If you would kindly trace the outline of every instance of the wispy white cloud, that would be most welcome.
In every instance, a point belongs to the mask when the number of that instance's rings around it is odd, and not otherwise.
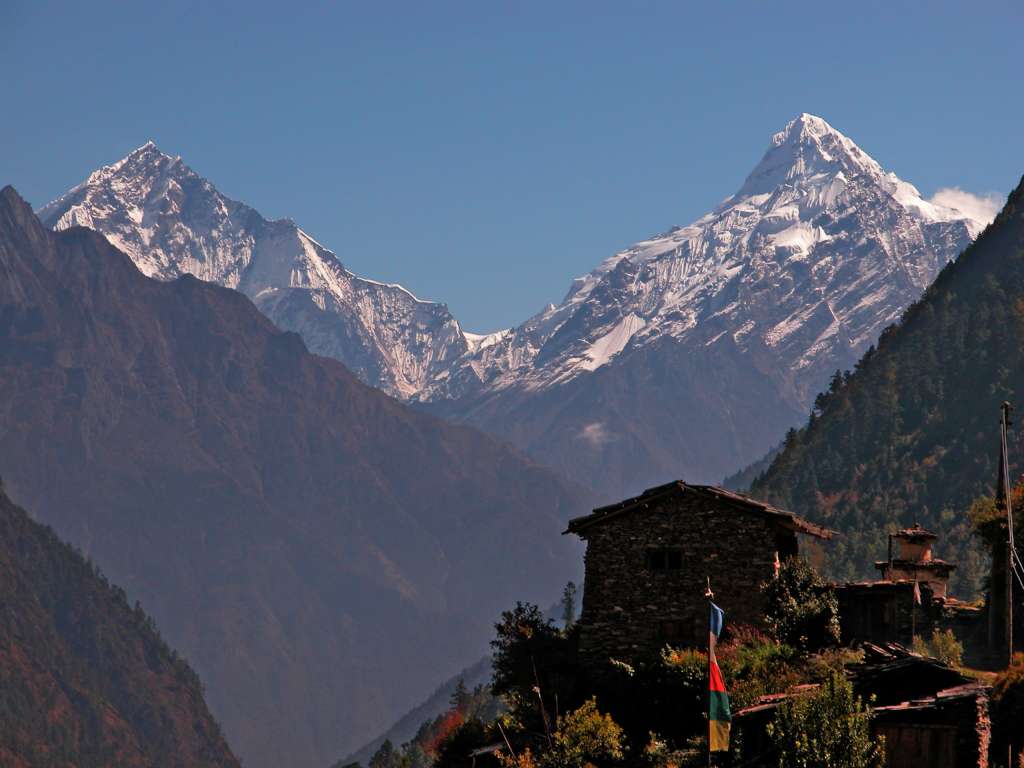
[[[947,187],[938,189],[931,199],[932,203],[956,209],[968,217],[985,225],[991,222],[1002,207],[1002,201],[999,196],[994,194],[982,195],[976,195],[956,187]]]
[[[614,439],[602,422],[593,422],[584,426],[579,434],[579,438],[596,448],[606,444]]]

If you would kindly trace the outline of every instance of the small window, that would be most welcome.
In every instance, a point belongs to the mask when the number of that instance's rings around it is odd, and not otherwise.
[[[671,645],[682,645],[687,643],[690,639],[686,633],[686,625],[680,621],[661,621],[659,624],[659,638],[661,642]]]
[[[657,571],[665,570],[667,564],[666,551],[662,549],[653,549],[648,551],[647,556],[647,563],[649,569]]]
[[[681,549],[669,548],[652,548],[647,550],[646,557],[646,562],[649,569],[654,571],[675,570],[681,570],[683,566],[683,561]]]

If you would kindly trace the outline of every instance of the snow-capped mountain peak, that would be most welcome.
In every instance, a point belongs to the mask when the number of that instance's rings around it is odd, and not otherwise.
[[[82,183],[39,211],[40,219],[57,229],[83,225],[101,232],[117,247],[129,255],[144,274],[160,279],[173,279],[185,273],[242,291],[281,327],[301,333],[312,351],[340,359],[366,381],[400,397],[411,397],[445,366],[470,348],[464,334],[443,304],[420,300],[401,286],[358,277],[347,270],[337,257],[288,219],[268,220],[249,206],[226,197],[176,156],[167,155],[150,141],[114,163],[96,170]]]
[[[591,272],[573,281],[565,298],[488,346],[471,349],[454,368],[419,395],[436,403],[453,396],[457,405],[440,411],[449,415],[469,413],[474,423],[517,440],[527,450],[558,465],[581,452],[622,450],[617,460],[628,464],[660,444],[662,457],[683,456],[693,449],[673,440],[708,440],[709,434],[693,435],[684,420],[701,420],[707,430],[724,435],[717,453],[709,448],[693,453],[689,476],[714,480],[763,454],[787,424],[806,414],[810,402],[836,368],[848,368],[986,223],[923,198],[915,187],[886,171],[859,146],[821,118],[804,112],[771,137],[767,150],[737,191],[697,221],[639,242],[605,259]],[[657,407],[649,388],[670,372],[681,384]],[[631,473],[607,466],[582,480],[602,486],[604,471],[618,477],[647,475],[650,469],[637,465]],[[735,421],[750,401],[770,409],[761,428],[755,419]],[[622,415],[619,432],[608,423],[608,409]],[[526,402],[544,403],[530,422]],[[672,411],[683,413],[680,424],[665,418]],[[506,421],[502,407],[518,414],[513,422]],[[596,411],[571,404],[583,399]]]
[[[838,177],[851,178],[862,174],[882,175],[882,168],[850,140],[819,117],[803,113],[772,137],[769,149],[747,178],[736,197],[749,197],[774,192],[784,185]]]

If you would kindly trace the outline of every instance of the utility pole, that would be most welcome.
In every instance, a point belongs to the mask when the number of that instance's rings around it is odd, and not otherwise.
[[[1008,428],[1012,423],[1009,418],[1012,408],[1009,402],[1004,402],[1001,407],[1001,475],[999,479],[1003,492],[1007,523],[1005,605],[1005,639],[1008,668],[1012,663],[1014,643],[1013,632],[1013,581],[1015,573],[1015,560],[1016,554],[1014,536],[1014,527],[1012,503],[1012,487],[1010,483],[1010,477],[1007,444],[1007,436]]]
[[[892,574],[893,572],[893,535],[890,531],[888,535],[888,570],[886,576],[886,580],[891,581],[893,580]]]
[[[1007,593],[1006,616],[1007,667],[1013,665],[1014,655],[1014,576],[1015,564],[1014,559],[1017,554],[1017,549],[1014,545],[1014,514],[1013,487],[1010,483],[1010,456],[1007,450],[1007,431],[1012,423],[1010,419],[1010,413],[1013,409],[1008,402],[1003,402],[1002,407],[1002,418],[999,427],[999,436],[1002,441],[1002,473],[1001,482],[1006,491],[1007,519]]]

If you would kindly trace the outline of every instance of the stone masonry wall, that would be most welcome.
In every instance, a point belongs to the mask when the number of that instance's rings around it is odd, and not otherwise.
[[[718,502],[694,491],[686,491],[583,530],[587,542],[585,586],[580,624],[580,660],[598,670],[612,658],[626,662],[659,651],[666,643],[701,648],[707,643],[708,610],[705,595],[706,577],[710,576],[716,602],[725,612],[726,625],[761,624],[763,600],[759,585],[773,576],[775,551],[796,551],[795,534],[763,515]],[[649,548],[673,547],[682,550],[683,566],[680,570],[650,570],[645,562]]]

